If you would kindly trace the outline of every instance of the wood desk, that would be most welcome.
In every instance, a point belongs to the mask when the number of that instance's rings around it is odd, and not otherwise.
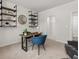
[[[21,47],[23,50],[27,52],[28,48],[27,47],[27,39],[31,38],[32,37],[34,36],[32,35],[26,35],[26,36],[22,34],[20,34],[21,38]],[[25,47],[24,45],[25,43]]]
[[[33,37],[34,36],[38,36],[42,34],[40,33],[36,34],[32,34],[26,35],[20,34],[21,38],[21,48],[25,51],[27,52],[28,50],[27,44],[28,46],[27,41],[28,39]],[[24,45],[25,42],[25,47]]]

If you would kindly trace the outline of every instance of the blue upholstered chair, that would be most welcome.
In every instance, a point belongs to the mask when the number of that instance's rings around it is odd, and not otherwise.
[[[33,37],[32,40],[32,45],[33,43],[32,50],[33,50],[34,45],[38,45],[38,56],[40,53],[40,45],[42,45],[45,51],[45,49],[44,44],[46,40],[47,35],[41,35],[37,37]]]

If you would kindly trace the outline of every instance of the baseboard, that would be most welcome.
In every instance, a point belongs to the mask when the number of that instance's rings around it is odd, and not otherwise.
[[[18,43],[20,43],[20,41],[16,41],[16,42],[7,43],[2,45],[0,45],[0,47],[4,47],[10,45]]]
[[[61,43],[65,43],[63,44],[68,43],[66,41],[58,40],[54,38],[47,38],[50,39]]]
[[[66,41],[58,40],[54,40],[61,43],[68,43]]]
[[[0,45],[0,47],[3,47],[14,44],[19,43],[21,41],[17,41],[15,42],[8,43],[6,44]],[[48,38],[46,39],[50,39],[61,43],[68,43],[65,41],[58,40],[53,38],[54,39]]]

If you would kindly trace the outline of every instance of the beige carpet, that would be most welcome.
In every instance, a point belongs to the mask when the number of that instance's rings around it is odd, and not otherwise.
[[[46,51],[45,52],[41,46],[40,53],[39,57],[37,51],[38,53],[36,45],[32,51],[31,47],[30,46],[28,52],[26,52],[22,50],[20,45],[22,45],[20,43],[8,46],[1,48],[0,49],[0,59],[58,59],[67,58],[68,57],[65,52],[64,45],[64,44],[56,42],[57,41],[49,40],[49,38],[46,42],[45,47],[46,47]]]

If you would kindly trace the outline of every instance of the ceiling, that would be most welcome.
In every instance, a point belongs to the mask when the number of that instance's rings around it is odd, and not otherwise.
[[[56,6],[57,6],[70,2],[74,0],[10,0],[15,3],[17,2],[17,3],[22,5],[27,8],[37,11],[43,11],[47,9],[52,8]]]

